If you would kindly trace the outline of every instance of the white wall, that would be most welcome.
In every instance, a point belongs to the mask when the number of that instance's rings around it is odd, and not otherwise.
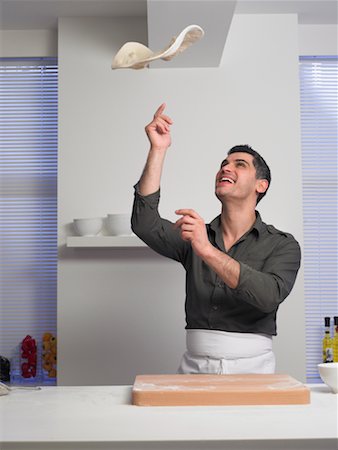
[[[57,56],[57,45],[58,35],[57,31],[51,30],[0,30],[0,57],[30,57],[34,56],[39,57]],[[336,24],[298,24],[299,50],[299,55],[336,55],[338,52],[338,28]]]
[[[0,30],[0,57],[44,57],[57,56],[57,31],[49,30]]]
[[[323,25],[317,24],[299,25],[298,31],[299,33],[299,55],[337,55],[338,53],[338,28],[337,24]]]
[[[299,118],[298,53],[298,29],[296,15],[240,15],[234,17],[220,68],[204,69],[172,69],[168,68],[137,71],[110,71],[111,57],[126,40],[146,41],[146,24],[141,20],[61,19],[59,25],[60,108],[59,113],[59,237],[60,251],[58,297],[59,384],[131,384],[138,373],[175,372],[184,348],[184,271],[178,264],[156,255],[149,249],[66,249],[64,245],[72,218],[102,216],[110,212],[130,211],[133,197],[133,185],[139,178],[148,150],[144,127],[159,104],[166,100],[168,113],[173,119],[173,144],[168,155],[162,185],[161,213],[171,219],[175,218],[173,211],[179,207],[193,207],[208,221],[219,213],[219,205],[213,194],[214,176],[227,149],[238,143],[247,143],[258,149],[271,165],[273,179],[271,189],[259,208],[265,221],[290,232],[302,243],[301,164]],[[275,341],[279,372],[287,372],[305,381],[304,307],[303,302],[303,275],[301,270],[293,292],[280,308],[277,337]]]

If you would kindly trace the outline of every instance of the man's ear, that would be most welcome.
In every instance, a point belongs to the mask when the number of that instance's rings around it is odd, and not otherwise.
[[[265,193],[269,186],[269,184],[268,180],[264,179],[259,179],[258,181],[257,179],[256,189],[257,193]]]

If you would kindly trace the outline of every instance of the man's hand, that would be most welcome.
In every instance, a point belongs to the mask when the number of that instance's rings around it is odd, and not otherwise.
[[[213,246],[208,239],[206,228],[204,221],[193,209],[180,209],[175,211],[176,214],[184,216],[176,221],[175,226],[180,228],[181,232],[181,236],[183,240],[190,241],[194,252],[213,270],[229,287],[234,289],[238,286],[240,273],[240,265],[237,261]]]
[[[186,241],[190,241],[194,251],[198,256],[202,257],[209,251],[212,246],[208,238],[205,224],[204,220],[200,217],[198,213],[191,209],[180,209],[175,211],[175,213],[183,216],[175,222],[175,227],[181,229],[181,235],[182,239]]]
[[[145,129],[151,145],[145,166],[139,182],[139,191],[141,195],[146,196],[159,190],[163,165],[167,150],[171,143],[170,128],[173,122],[172,122],[171,118],[163,114],[166,105],[163,103],[157,110],[151,123],[148,124]]]
[[[145,128],[146,132],[152,148],[157,149],[167,149],[171,145],[170,126],[174,123],[170,117],[163,114],[166,104],[162,103],[155,113],[153,120]]]

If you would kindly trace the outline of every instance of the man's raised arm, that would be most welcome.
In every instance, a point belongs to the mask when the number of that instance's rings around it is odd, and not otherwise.
[[[170,117],[163,114],[166,105],[163,103],[156,111],[153,119],[145,128],[149,140],[151,145],[143,172],[139,182],[139,193],[143,196],[149,195],[159,190],[162,171],[164,161],[167,150],[171,144],[170,127],[173,123]]]

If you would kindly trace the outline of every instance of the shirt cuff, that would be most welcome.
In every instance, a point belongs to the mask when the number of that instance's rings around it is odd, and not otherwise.
[[[240,262],[239,261],[240,266],[240,270],[239,281],[237,286],[235,290],[238,292],[241,292],[246,291],[247,283],[251,281],[252,275],[252,268],[247,265],[247,264]]]
[[[135,193],[135,198],[139,200],[153,208],[155,208],[158,206],[160,198],[160,189],[153,193],[149,194],[145,196],[140,193],[139,188],[139,182],[138,182],[134,185]]]

